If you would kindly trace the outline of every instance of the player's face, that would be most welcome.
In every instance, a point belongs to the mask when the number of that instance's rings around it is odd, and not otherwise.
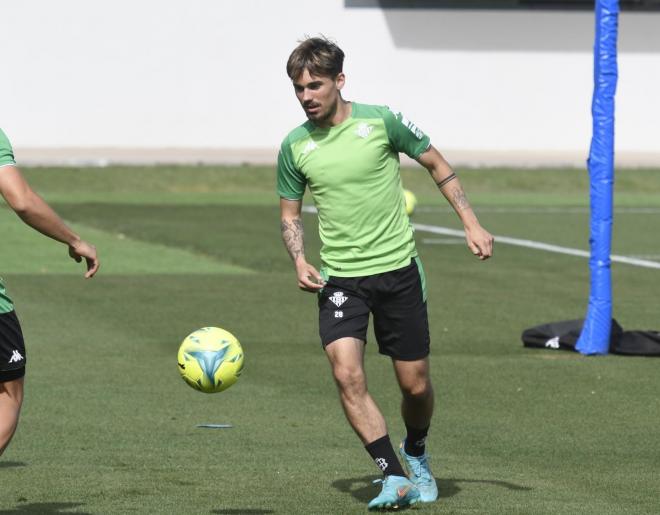
[[[336,113],[341,98],[340,91],[344,84],[345,78],[343,73],[338,74],[335,78],[311,75],[306,68],[301,75],[293,82],[295,93],[309,120],[320,126],[327,125]]]

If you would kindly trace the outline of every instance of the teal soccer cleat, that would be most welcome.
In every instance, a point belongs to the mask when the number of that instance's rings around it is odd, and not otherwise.
[[[428,456],[426,453],[419,457],[410,456],[405,453],[404,444],[402,441],[399,448],[399,453],[407,470],[409,479],[419,490],[421,502],[428,503],[436,501],[438,497],[438,491],[435,479],[430,469],[428,462]]]
[[[378,480],[373,483],[382,482],[382,489],[379,495],[370,501],[368,505],[368,510],[389,509],[395,509],[416,504],[420,499],[420,493],[413,483],[407,478],[400,476],[395,476],[387,476],[382,480]]]

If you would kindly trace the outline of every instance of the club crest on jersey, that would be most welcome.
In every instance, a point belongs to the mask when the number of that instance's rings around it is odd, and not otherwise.
[[[364,122],[359,124],[355,132],[358,136],[364,139],[366,139],[371,133],[374,127]]]
[[[333,294],[333,295],[329,297],[330,301],[338,307],[339,307],[349,298],[345,296],[344,296],[343,292],[339,291]]]
[[[318,148],[318,146],[313,140],[309,140],[304,148],[301,153],[302,157],[306,155],[312,151]]]

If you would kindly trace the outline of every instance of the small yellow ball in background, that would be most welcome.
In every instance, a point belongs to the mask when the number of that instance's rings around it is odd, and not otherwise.
[[[415,195],[410,191],[404,188],[404,193],[406,213],[410,216],[414,213],[417,204],[417,200]]]

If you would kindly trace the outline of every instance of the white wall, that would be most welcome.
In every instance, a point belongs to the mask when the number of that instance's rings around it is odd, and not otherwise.
[[[385,103],[403,111],[430,135],[435,144],[449,155],[527,155],[531,161],[552,155],[558,160],[586,156],[591,135],[593,12],[406,10],[346,7],[343,0],[96,0],[16,0],[2,3],[0,40],[3,72],[0,81],[0,125],[10,136],[17,150],[64,147],[83,153],[97,147],[127,149],[174,147],[208,149],[262,149],[268,156],[290,129],[304,120],[285,73],[285,60],[302,35],[323,33],[336,39],[346,53],[346,98],[369,103]],[[617,153],[660,161],[660,13],[622,13],[620,21],[620,76],[617,97]]]

